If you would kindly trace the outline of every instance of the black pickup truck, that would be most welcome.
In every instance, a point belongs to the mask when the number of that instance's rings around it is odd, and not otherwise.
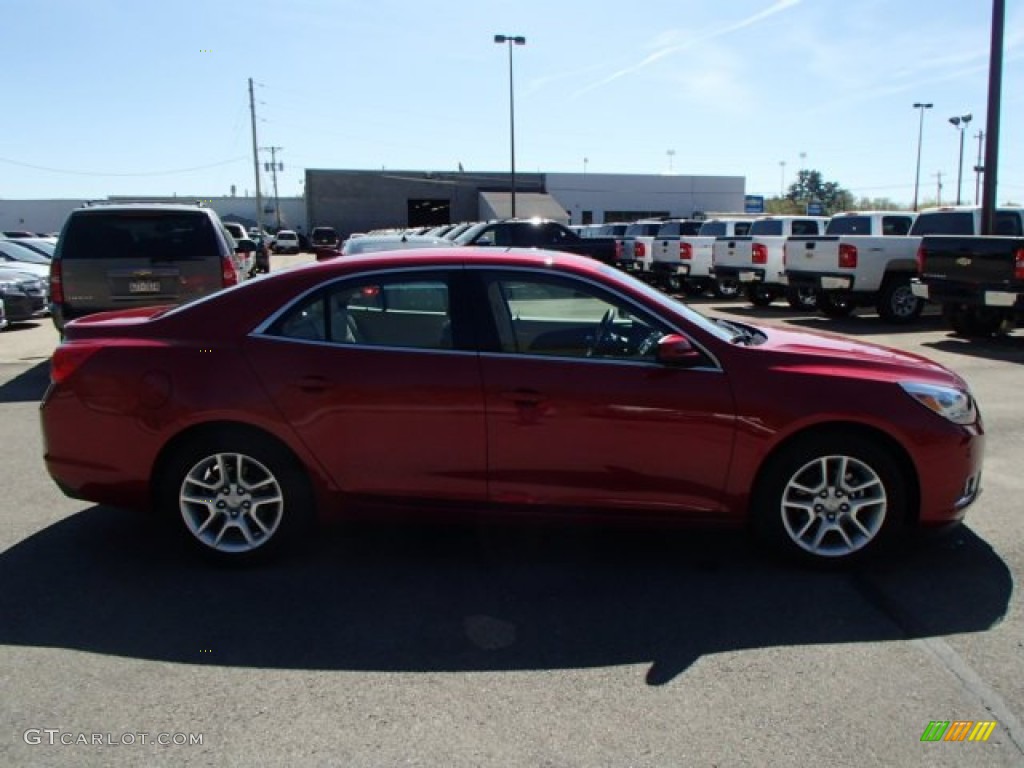
[[[511,219],[481,223],[475,225],[456,238],[455,242],[460,245],[529,248],[535,248],[567,252],[587,256],[607,264],[614,264],[616,251],[615,238],[605,237],[582,238],[567,227],[555,221],[538,219]]]
[[[946,321],[957,334],[964,336],[987,336],[1008,331],[1024,317],[1024,236],[927,236],[923,238],[917,254],[919,276],[910,283],[914,295],[941,304]]]

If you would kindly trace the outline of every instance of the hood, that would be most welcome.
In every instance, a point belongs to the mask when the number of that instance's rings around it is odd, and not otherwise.
[[[957,374],[944,366],[923,356],[824,332],[795,330],[771,326],[758,328],[768,337],[763,344],[749,348],[779,357],[775,367],[801,369],[824,375],[830,374],[848,376],[852,374],[865,378],[889,381],[915,380],[967,388],[966,382]]]

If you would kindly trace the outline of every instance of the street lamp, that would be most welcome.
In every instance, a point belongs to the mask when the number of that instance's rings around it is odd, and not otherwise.
[[[917,161],[915,179],[913,207],[914,212],[918,210],[919,177],[920,177],[921,151],[923,128],[923,120],[924,110],[934,107],[932,103],[914,103],[913,108],[920,110],[919,131],[917,154]]]
[[[972,114],[950,117],[949,122],[958,130],[959,136],[959,157],[958,170],[957,193],[956,204],[961,205],[961,191],[964,143],[964,133],[969,123],[972,119]]]
[[[516,188],[515,165],[515,135],[514,106],[513,71],[513,58],[512,53],[513,45],[525,45],[526,37],[497,34],[493,37],[496,44],[507,44],[509,55],[509,72],[510,136],[510,176],[511,198],[511,217],[516,218]]]

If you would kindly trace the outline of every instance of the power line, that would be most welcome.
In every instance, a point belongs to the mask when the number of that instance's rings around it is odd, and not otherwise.
[[[41,171],[68,175],[102,177],[140,177],[170,175],[186,173],[224,166],[245,159],[244,157],[236,157],[210,164],[179,169],[160,171],[133,172],[127,173],[119,172],[80,171],[68,169],[61,169],[26,163],[8,158],[0,157],[0,162]]]

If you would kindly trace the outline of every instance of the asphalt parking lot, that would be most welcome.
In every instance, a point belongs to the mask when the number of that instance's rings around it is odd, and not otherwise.
[[[42,467],[37,407],[47,381],[47,359],[58,339],[48,319],[0,333],[0,464],[3,468],[0,541],[0,757],[1,765],[707,766],[1017,766],[1024,765],[1024,616],[1018,584],[1024,571],[1022,526],[1024,412],[1017,401],[1024,357],[1024,330],[1002,339],[970,342],[951,337],[933,312],[913,326],[896,330],[863,311],[841,322],[794,312],[781,303],[766,309],[702,298],[693,304],[721,316],[827,330],[924,354],[960,372],[972,384],[989,431],[983,494],[955,534],[910,545],[899,556],[855,572],[813,572],[772,561],[739,534],[551,528],[358,526],[325,530],[304,558],[257,569],[218,570],[191,560],[154,524],[139,516],[62,497]],[[996,722],[987,743],[920,741],[931,721]],[[309,258],[275,257],[275,268]]]

